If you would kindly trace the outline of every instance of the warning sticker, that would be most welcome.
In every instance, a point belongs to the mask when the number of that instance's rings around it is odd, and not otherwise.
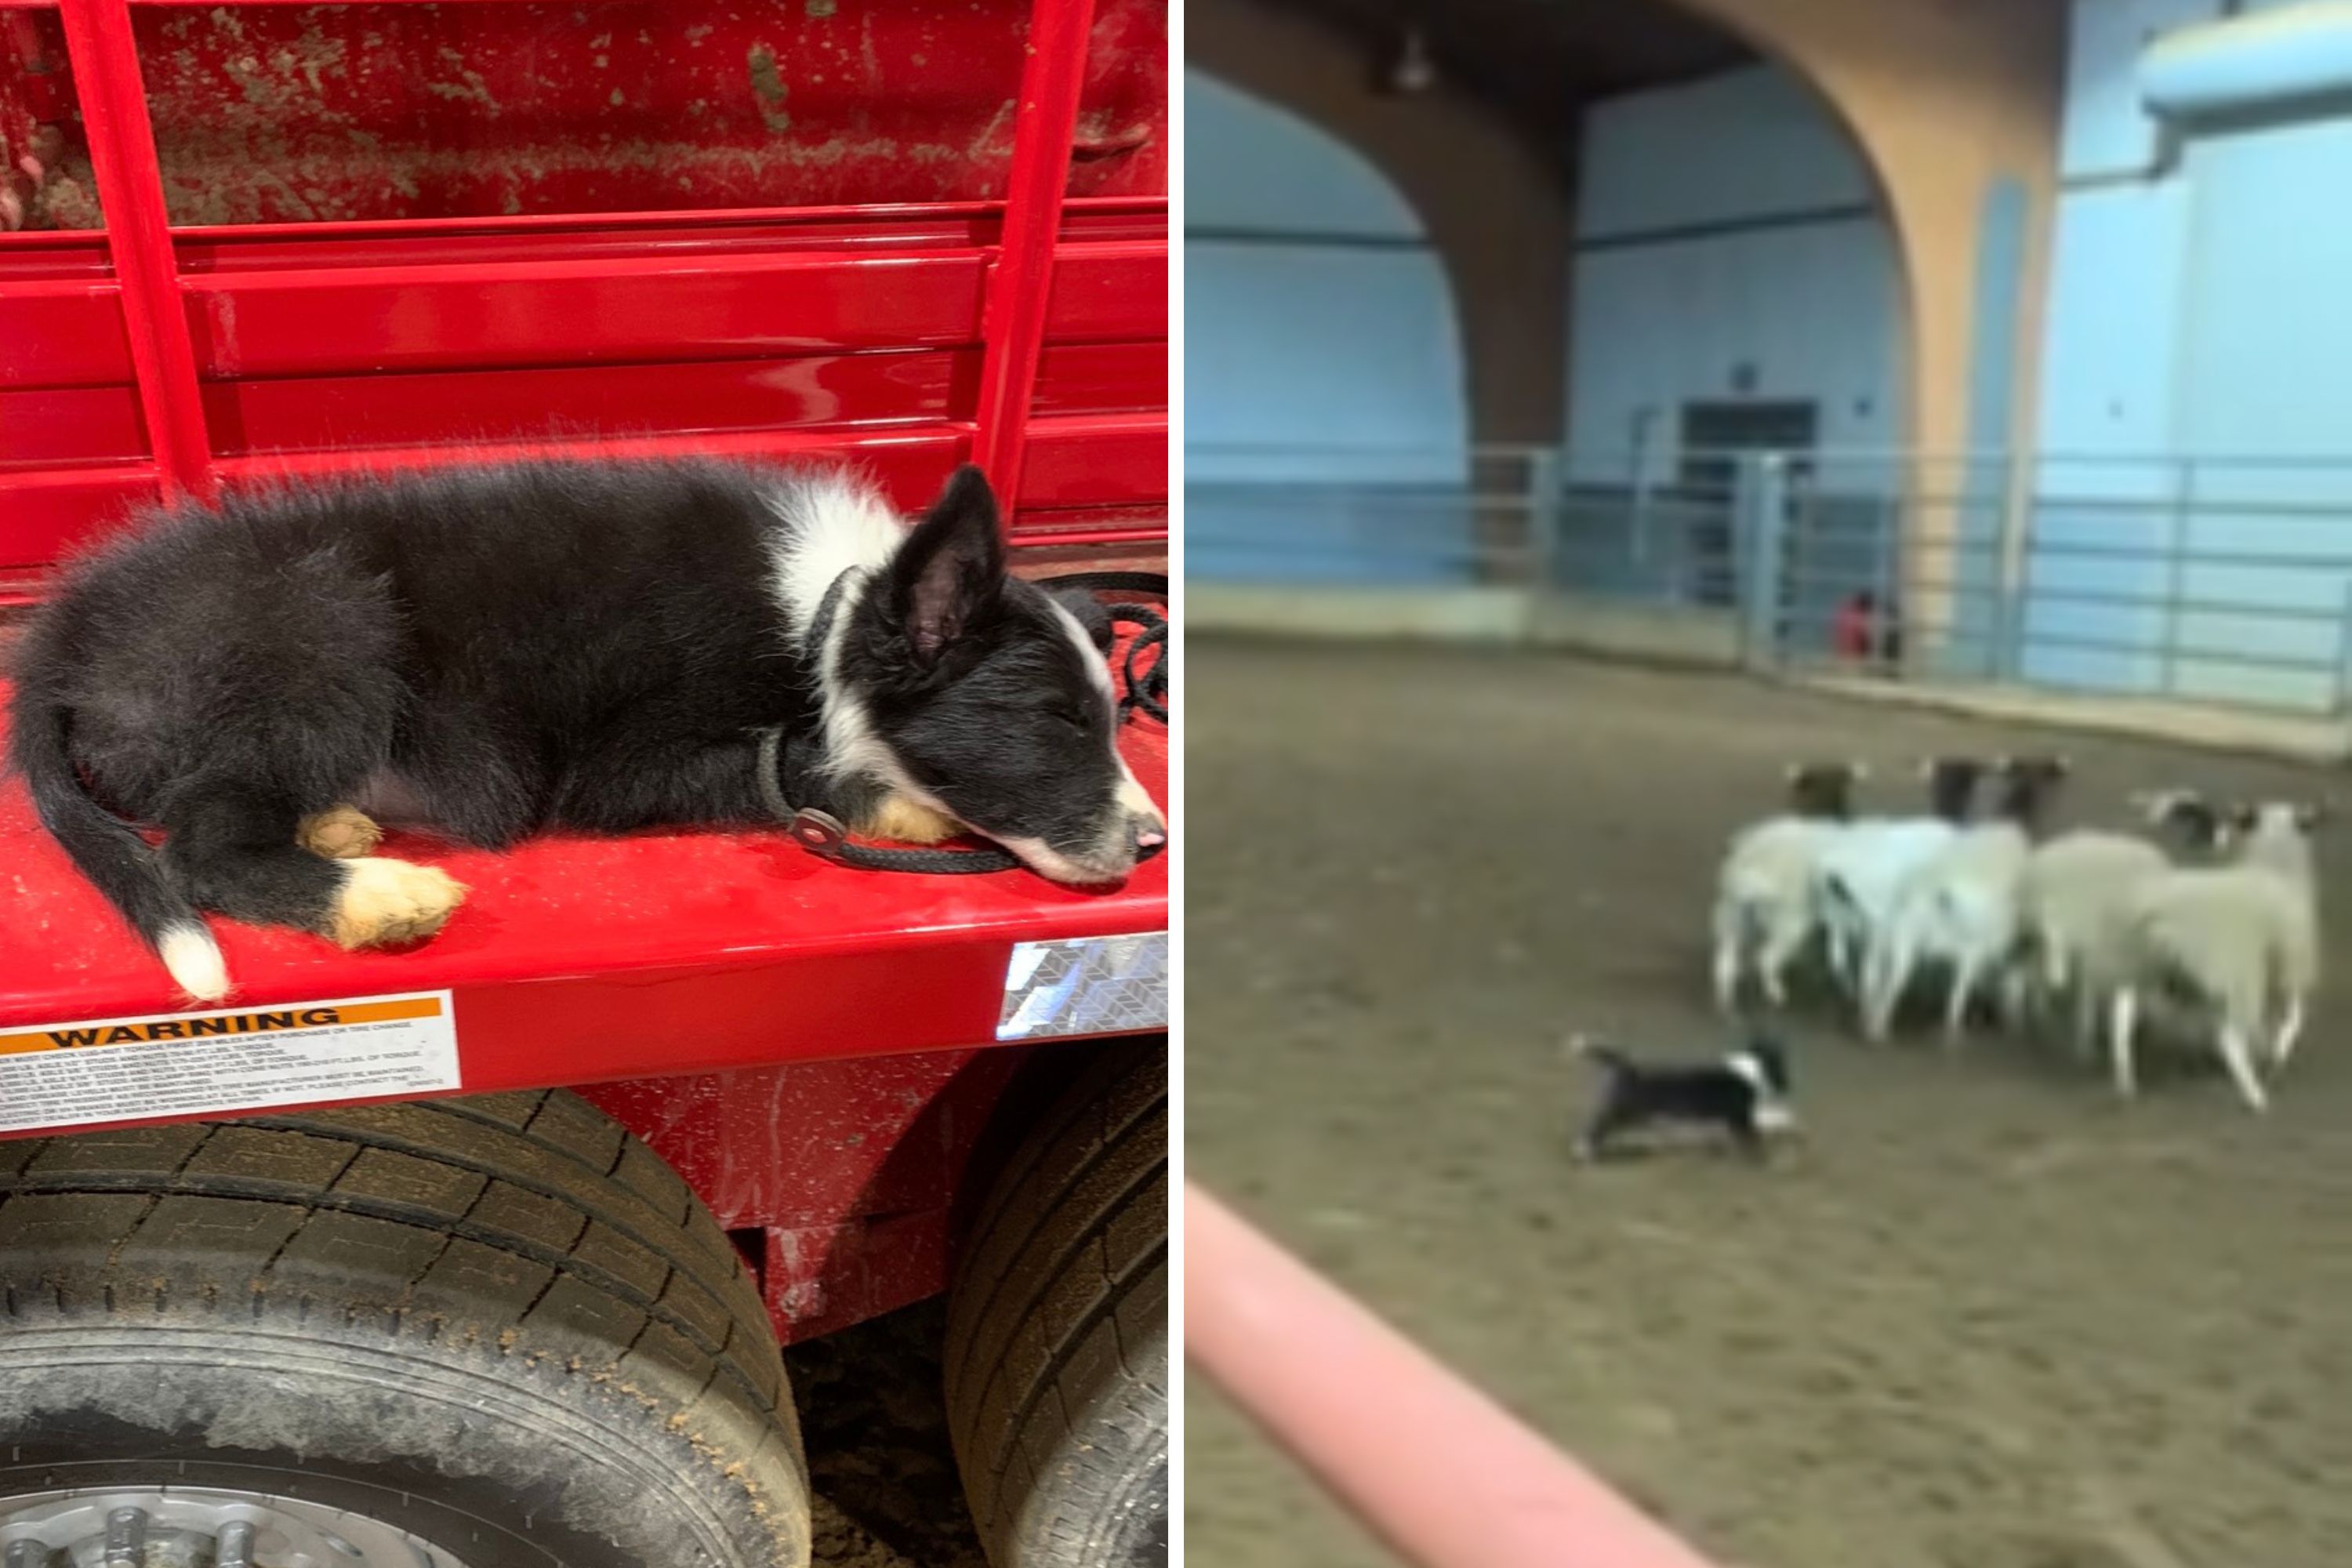
[[[0,1131],[453,1089],[461,1086],[450,994],[446,991],[217,1012],[121,1018],[0,1032]]]

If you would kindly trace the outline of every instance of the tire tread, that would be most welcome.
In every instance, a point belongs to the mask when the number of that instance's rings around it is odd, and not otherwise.
[[[683,1180],[647,1148],[576,1095],[557,1091],[336,1110],[0,1143],[0,1300],[12,1318],[26,1301],[47,1301],[47,1317],[151,1311],[330,1314],[353,1324],[373,1321],[393,1337],[468,1338],[504,1352],[521,1350],[624,1389],[656,1391],[672,1424],[703,1430],[706,1415],[729,1413],[724,1429],[752,1434],[722,1461],[761,1473],[803,1472],[789,1388],[765,1306],[732,1246]]]
[[[1166,1261],[1168,1127],[1165,1047],[1150,1041],[1101,1046],[1008,1161],[979,1211],[950,1297],[946,1358],[950,1426],[976,1523],[995,1568],[1064,1568],[1100,1561],[1087,1518],[1134,1484],[1138,1466],[1166,1451]]]

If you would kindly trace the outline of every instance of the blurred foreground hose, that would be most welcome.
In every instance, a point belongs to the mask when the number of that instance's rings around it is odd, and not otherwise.
[[[1709,1563],[1481,1393],[1470,1386],[1204,1193],[1187,1184],[1184,1213],[1185,1349],[1188,1359],[1406,1561],[1421,1568],[1711,1568]]]

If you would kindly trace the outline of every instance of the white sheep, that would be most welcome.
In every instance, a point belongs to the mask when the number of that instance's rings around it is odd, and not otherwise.
[[[1939,758],[1922,763],[1921,771],[1929,783],[1931,815],[1916,817],[1875,817],[1856,821],[1822,853],[1817,877],[1817,896],[1832,971],[1853,1001],[1862,1003],[1873,950],[1886,930],[1897,895],[1913,872],[1948,847],[1967,820],[1983,767],[1972,759]]]
[[[2021,940],[2034,958],[2032,980],[2044,1000],[2071,994],[2074,1006],[2074,1039],[2079,1051],[2095,1053],[2101,1005],[2115,980],[2121,928],[2140,884],[2174,868],[2174,860],[2163,846],[2144,837],[2100,830],[2064,833],[2035,847],[2028,856],[2017,898]],[[2170,834],[2193,851],[2210,851],[2225,832],[2213,808],[2193,791],[2173,789],[2134,795],[2132,803],[2154,831]],[[2021,965],[2015,975],[2021,985],[2029,982],[2028,972]]]
[[[1727,1015],[1737,1011],[1742,979],[1752,973],[1773,1007],[1786,1004],[1785,972],[1818,927],[1814,874],[1822,850],[1843,831],[1850,811],[1851,784],[1866,772],[1857,763],[1792,765],[1788,772],[1789,805],[1784,811],[1750,826],[1734,838],[1719,869],[1712,921],[1714,987],[1718,1006]]]
[[[1886,1039],[1895,1008],[1922,965],[1939,962],[1951,971],[1944,1017],[1947,1040],[1958,1040],[1978,983],[2003,971],[2018,943],[2020,884],[2047,795],[2068,771],[2063,759],[2002,760],[1994,766],[2004,784],[1994,818],[1962,828],[1946,847],[1904,879],[1882,939],[1874,942],[1865,980],[1864,1033],[1874,1042]]]
[[[2260,1113],[2269,1104],[2258,1069],[2258,1050],[2276,1071],[2286,1064],[2303,1030],[2308,997],[2318,981],[2320,949],[2310,835],[2319,820],[2315,808],[2270,802],[2240,815],[2237,825],[2243,837],[2236,860],[2227,867],[2175,869],[2140,885],[2121,931],[2123,973],[2110,1004],[2109,1042],[2116,1090],[2126,1098],[2136,1093],[2135,1037],[2144,993],[2170,983],[2213,1016],[2215,1047],[2247,1108]]]

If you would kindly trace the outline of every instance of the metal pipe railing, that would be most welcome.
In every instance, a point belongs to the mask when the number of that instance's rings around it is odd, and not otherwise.
[[[189,494],[209,501],[216,492],[216,479],[168,218],[161,169],[126,0],[62,0],[61,17],[106,224],[106,239],[119,287],[139,403],[166,499]]]
[[[1052,289],[1055,251],[1086,68],[1094,0],[1033,0],[1028,46],[1018,104],[1003,230],[983,311],[983,353],[972,455],[1010,511],[1014,507]]]
[[[1529,579],[1561,605],[1528,620],[1529,637],[1572,636],[1576,600],[1735,619],[1756,663],[1790,668],[1847,668],[1884,679],[1962,681],[2197,700],[2277,712],[2352,712],[2352,461],[2231,461],[2201,455],[2087,468],[2042,457],[1979,465],[1982,474],[2034,478],[2000,494],[1920,478],[1916,454],[1617,452],[1531,447],[1421,452],[1189,444],[1187,558],[1204,579],[1449,586]],[[1721,483],[1777,462],[1785,469],[1779,488]],[[1905,542],[1930,541],[1933,561],[1906,562]]]
[[[216,495],[220,474],[209,437],[156,145],[131,23],[131,7],[194,0],[0,0],[0,10],[60,10],[119,286],[136,388],[161,485],[167,498]],[[1012,511],[1018,488],[1045,338],[1095,0],[1034,0],[1003,217],[982,311],[983,355],[971,452]],[[1145,538],[1147,531],[1100,530],[1106,541]]]

